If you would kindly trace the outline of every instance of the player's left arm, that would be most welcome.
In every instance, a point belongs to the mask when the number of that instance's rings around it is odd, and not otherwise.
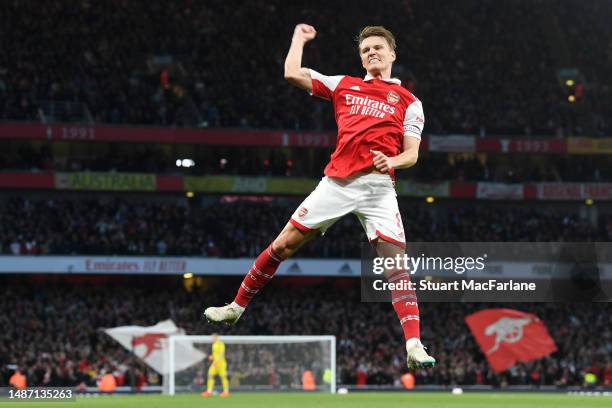
[[[408,136],[405,136],[403,142],[403,152],[397,156],[391,158],[391,164],[394,169],[401,169],[408,168],[413,166],[417,163],[420,143],[420,139]]]
[[[379,151],[375,150],[370,151],[374,154],[373,162],[374,166],[382,173],[387,173],[391,168],[396,169],[402,169],[411,167],[415,165],[418,159],[418,152],[420,144],[420,140],[412,137],[404,137],[403,148],[403,152],[396,156],[390,157]]]
[[[424,117],[422,105],[419,100],[416,100],[407,108],[403,125],[404,129],[403,150],[399,155],[390,158],[379,151],[371,150],[374,155],[373,159],[373,163],[378,170],[384,173],[388,172],[390,168],[397,169],[402,169],[411,167],[415,165],[418,159],[418,152],[420,144],[422,131],[424,127]]]

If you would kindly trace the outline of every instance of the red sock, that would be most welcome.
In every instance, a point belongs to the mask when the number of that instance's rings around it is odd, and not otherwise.
[[[247,307],[249,303],[258,291],[266,285],[272,278],[283,259],[272,250],[271,243],[266,249],[259,254],[251,268],[243,280],[236,296],[234,302],[243,307]]]
[[[401,290],[392,290],[392,303],[403,330],[406,341],[411,338],[420,338],[420,328],[419,311],[416,294],[414,290],[405,289]],[[399,271],[391,276],[388,280],[390,282],[397,283],[401,282],[407,284],[410,280],[410,276],[408,272],[404,271]]]

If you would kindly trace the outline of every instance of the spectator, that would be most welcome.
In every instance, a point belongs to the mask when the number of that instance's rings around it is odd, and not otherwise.
[[[27,380],[25,376],[18,368],[10,378],[9,381],[9,385],[17,389],[25,389],[27,386]]]

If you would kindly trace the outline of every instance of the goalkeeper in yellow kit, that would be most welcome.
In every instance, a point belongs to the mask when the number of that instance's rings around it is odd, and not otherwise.
[[[223,387],[223,391],[220,395],[221,397],[225,397],[229,396],[229,383],[227,375],[227,362],[225,358],[225,344],[219,340],[219,335],[215,333],[211,335],[212,345],[212,351],[208,358],[211,362],[208,372],[207,390],[200,395],[207,397],[212,396],[215,380],[215,376],[220,376]]]

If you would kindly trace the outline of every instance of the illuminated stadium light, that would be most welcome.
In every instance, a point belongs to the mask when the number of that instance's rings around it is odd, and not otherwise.
[[[576,98],[574,95],[570,95],[569,97],[568,95],[568,101],[571,103],[575,102]]]
[[[588,198],[585,200],[585,204],[589,206],[594,204],[594,200],[592,198]]]
[[[428,196],[427,198],[426,196],[425,202],[429,204],[433,204],[435,202],[435,198],[432,196]]]
[[[574,80],[570,79],[567,79],[569,80],[565,80],[567,81],[565,82],[568,87],[572,87],[574,84],[575,83]]]
[[[189,279],[193,278],[194,274],[193,276],[193,273],[184,273],[183,276],[184,279]]]
[[[189,192],[185,192],[187,193],[185,194],[187,198],[193,198],[195,196],[194,192],[190,191],[187,191]]]
[[[194,167],[195,165],[195,161],[191,159],[177,159],[175,163],[177,167],[186,167],[184,168]]]

